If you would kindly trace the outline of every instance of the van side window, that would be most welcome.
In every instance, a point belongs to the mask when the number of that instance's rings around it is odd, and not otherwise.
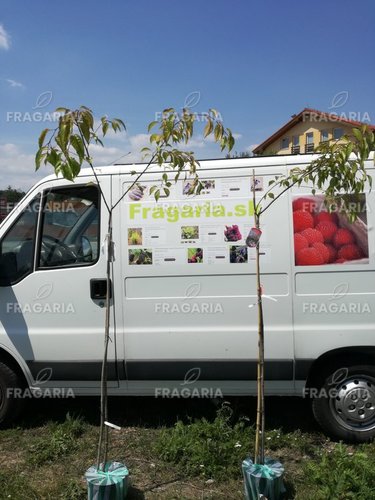
[[[43,268],[90,265],[98,259],[99,234],[99,197],[97,188],[93,186],[70,187],[64,188],[57,188],[46,193],[43,202],[41,236],[39,246],[38,267]]]
[[[22,279],[33,271],[35,239],[39,208],[40,208],[40,195],[38,195],[26,208],[11,227],[0,242],[0,285],[5,286],[14,284]]]

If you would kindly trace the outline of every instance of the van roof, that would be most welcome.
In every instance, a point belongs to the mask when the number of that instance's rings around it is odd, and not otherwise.
[[[289,166],[302,166],[308,164],[320,155],[315,154],[302,154],[298,155],[284,155],[262,156],[243,158],[229,158],[196,160],[200,163],[200,171],[216,169],[231,169],[248,167],[249,169],[254,168]],[[140,174],[148,163],[123,163],[118,164],[99,166],[94,167],[95,172],[98,176],[105,175],[110,175],[129,174],[133,171]],[[82,168],[78,178],[92,175],[92,171],[90,167]],[[160,166],[152,163],[146,172],[151,173],[160,172]],[[56,175],[52,174],[43,178],[40,182],[56,179]],[[374,152],[370,152],[369,160],[374,158]]]

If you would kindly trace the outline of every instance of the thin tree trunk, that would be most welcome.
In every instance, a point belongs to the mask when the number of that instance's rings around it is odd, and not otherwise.
[[[109,216],[107,240],[106,287],[106,305],[105,326],[104,353],[101,374],[101,389],[100,412],[100,429],[97,460],[97,468],[99,469],[102,463],[104,468],[107,460],[108,450],[108,428],[104,422],[108,420],[108,406],[107,383],[107,369],[108,347],[110,336],[110,303],[111,299],[110,295],[111,285],[110,272],[111,268],[112,246],[112,211],[110,211]],[[102,451],[104,445],[104,453]]]
[[[257,410],[256,423],[255,446],[254,459],[255,463],[264,464],[264,437],[265,423],[264,400],[264,325],[262,301],[262,289],[260,279],[260,259],[259,240],[256,246],[256,277],[257,295],[258,317],[258,352],[257,375]],[[253,196],[255,228],[260,229],[259,216],[256,210],[255,183],[255,173],[253,170]]]

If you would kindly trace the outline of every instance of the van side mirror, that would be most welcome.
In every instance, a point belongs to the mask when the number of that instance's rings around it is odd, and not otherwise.
[[[8,252],[0,256],[0,286],[9,286],[14,280],[17,275],[17,260],[15,252]]]

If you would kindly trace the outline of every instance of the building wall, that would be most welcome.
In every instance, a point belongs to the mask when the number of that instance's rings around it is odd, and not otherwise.
[[[290,129],[281,137],[268,146],[263,153],[264,155],[285,154],[292,154],[293,136],[298,136],[298,141],[300,148],[300,153],[305,153],[306,134],[312,132],[313,134],[313,142],[314,148],[318,146],[321,141],[321,134],[322,130],[327,130],[328,134],[328,140],[333,140],[333,131],[337,128],[341,128],[344,134],[351,134],[353,126],[348,125],[333,121],[322,121],[321,117],[317,116],[314,122],[314,118],[304,122],[300,122]],[[287,148],[282,148],[282,140],[289,138],[289,144]]]

